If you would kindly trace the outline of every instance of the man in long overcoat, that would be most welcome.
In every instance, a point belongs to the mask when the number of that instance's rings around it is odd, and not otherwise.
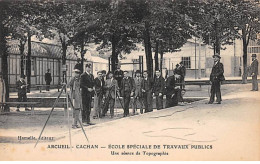
[[[94,93],[94,77],[91,73],[91,64],[86,64],[86,73],[85,71],[82,75],[81,73],[80,84],[81,89],[82,87],[82,107],[83,105],[82,114],[82,119],[83,125],[92,125],[91,121],[90,123],[90,119],[91,107],[92,97]]]
[[[221,88],[221,83],[224,79],[224,69],[223,65],[220,61],[221,58],[219,54],[215,53],[217,54],[213,55],[214,63],[210,76],[211,88],[211,94],[209,102],[209,104],[212,104],[214,102],[215,94],[217,98],[216,101],[219,104],[221,104],[222,99],[221,97],[221,93],[220,86]]]
[[[153,91],[153,93],[156,98],[156,106],[157,110],[163,109],[163,97],[165,85],[165,80],[161,75],[161,74],[160,70],[156,70],[155,75],[156,73],[156,76],[154,80]]]

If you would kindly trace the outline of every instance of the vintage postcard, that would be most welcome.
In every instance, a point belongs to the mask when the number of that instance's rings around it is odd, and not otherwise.
[[[260,93],[258,89],[260,49],[260,3],[256,0],[91,0],[75,1],[71,0],[0,0],[0,148],[0,156],[3,161],[165,161],[260,161]]]

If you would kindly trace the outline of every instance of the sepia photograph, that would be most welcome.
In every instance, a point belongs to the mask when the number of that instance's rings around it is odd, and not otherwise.
[[[260,93],[258,89],[260,50],[260,0],[255,0],[0,0],[0,151],[1,161],[260,161]]]

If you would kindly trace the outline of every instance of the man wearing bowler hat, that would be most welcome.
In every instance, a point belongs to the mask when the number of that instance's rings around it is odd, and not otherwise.
[[[250,91],[258,91],[258,84],[257,80],[258,70],[258,60],[256,58],[256,54],[252,54],[252,62],[250,68],[251,68],[252,84],[252,90]]]
[[[224,69],[223,65],[220,61],[221,58],[219,54],[217,52],[214,56],[213,54],[214,63],[210,76],[211,90],[211,94],[209,102],[209,104],[212,104],[214,102],[215,96],[215,94],[217,98],[216,100],[217,104],[221,104],[222,99],[221,98],[221,93],[220,89],[221,83],[224,79]]]
[[[81,89],[82,87],[82,107],[83,105],[82,114],[82,119],[83,125],[93,125],[90,121],[91,106],[92,98],[93,94],[94,96],[94,77],[91,73],[91,64],[86,64],[86,73],[85,71],[82,75],[81,73],[80,84]]]

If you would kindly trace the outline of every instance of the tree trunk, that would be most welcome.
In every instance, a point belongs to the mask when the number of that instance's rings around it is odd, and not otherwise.
[[[2,72],[2,76],[5,83],[6,91],[5,99],[8,103],[9,99],[9,90],[8,73],[8,57],[6,41],[6,34],[7,34],[4,27],[3,22],[4,18],[4,14],[3,12],[5,7],[5,3],[3,2],[0,6],[0,57],[2,58],[1,63],[1,67],[2,65],[0,72]],[[4,111],[9,112],[10,110],[11,109],[7,106],[5,106]]]
[[[28,35],[28,51],[27,60],[26,67],[27,83],[28,87],[27,88],[27,92],[30,93],[31,81],[31,35],[29,30]]]
[[[114,34],[112,37],[112,49],[111,64],[112,71],[113,73],[116,69],[118,62],[118,53],[116,52],[116,48],[117,42]]]
[[[21,61],[20,65],[21,64],[20,68],[21,66],[21,73],[20,71],[21,75],[25,75],[24,72],[24,56],[25,42],[24,42],[20,40],[20,44],[19,48],[20,52]]]
[[[242,80],[242,84],[246,84],[247,82],[247,76],[248,72],[247,67],[247,37],[245,27],[243,30],[242,28],[242,32],[243,48],[243,71]]]
[[[150,37],[149,26],[148,22],[145,22],[144,38],[145,52],[146,56],[146,60],[147,70],[149,77],[153,77],[153,66],[152,55],[151,46]]]
[[[84,55],[86,51],[84,49],[84,35],[83,33],[83,37],[81,41],[81,69],[80,67],[81,71],[82,73],[84,69]]]
[[[155,52],[154,58],[155,66],[155,70],[159,70],[159,66],[158,55],[158,50],[159,52],[158,48],[159,50],[159,45],[158,41],[156,41]]]
[[[163,62],[163,45],[161,41],[160,42],[160,68],[161,74],[162,76]]]
[[[67,73],[66,62],[66,56],[67,46],[64,40],[62,43],[62,68],[63,66],[62,73],[62,81],[63,83],[67,83],[67,76],[66,71]]]
[[[218,53],[220,56],[220,47],[221,49],[219,34],[219,23],[217,20],[215,23],[215,34],[216,32],[215,39],[214,50],[214,54]]]

